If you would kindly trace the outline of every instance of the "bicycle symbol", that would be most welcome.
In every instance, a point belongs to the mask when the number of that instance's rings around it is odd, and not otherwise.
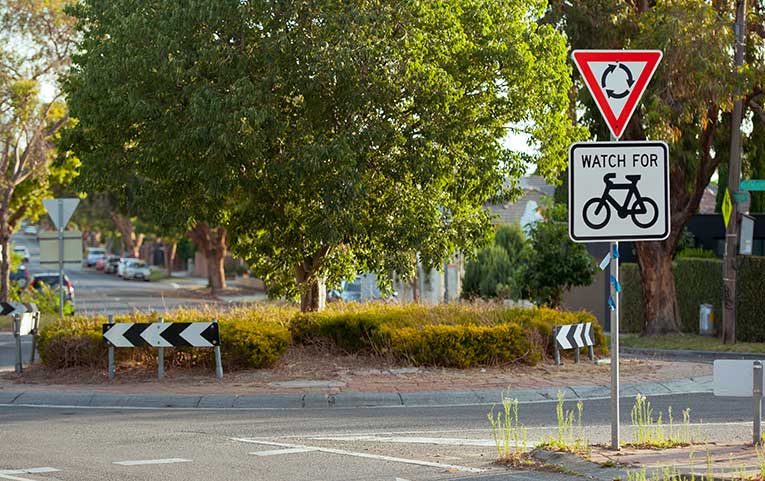
[[[615,173],[609,173],[604,176],[605,189],[600,197],[593,198],[584,203],[583,220],[588,227],[595,230],[601,229],[609,222],[611,215],[611,206],[615,209],[619,217],[623,219],[630,215],[635,225],[645,229],[649,228],[655,224],[658,218],[658,207],[655,201],[647,197],[642,196],[638,190],[637,184],[642,176],[638,174],[624,176],[629,183],[614,183]],[[610,195],[612,190],[626,190],[627,194],[622,205]]]

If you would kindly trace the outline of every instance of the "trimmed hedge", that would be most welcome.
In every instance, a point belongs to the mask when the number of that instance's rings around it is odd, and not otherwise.
[[[543,308],[535,309],[507,308],[497,304],[451,304],[431,307],[420,305],[395,306],[377,305],[371,308],[301,314],[296,317],[290,326],[294,343],[301,344],[315,342],[330,343],[346,353],[373,353],[392,356],[395,360],[406,364],[463,367],[514,362],[534,364],[553,352],[552,327],[556,325],[586,322],[593,322],[597,346],[604,353],[607,349],[601,327],[592,314],[583,311],[572,313]]]
[[[719,332],[722,321],[722,260],[716,259],[683,258],[674,260],[673,269],[683,332],[698,333],[699,305],[704,303],[713,305],[716,324]],[[737,301],[737,323],[736,330],[738,340],[744,342],[765,342],[765,304],[763,300],[762,287],[765,283],[765,257],[739,256],[737,260],[738,264]],[[623,332],[639,333],[642,327],[643,312],[642,305],[640,275],[636,264],[621,264],[620,279],[623,289],[621,298],[622,326]]]
[[[348,353],[385,355],[403,364],[457,367],[503,364],[517,362],[535,364],[552,352],[552,326],[557,325],[593,321],[596,343],[603,353],[606,349],[606,342],[600,326],[592,314],[585,312],[570,313],[548,309],[507,308],[498,304],[453,304],[433,307],[421,305],[393,306],[382,304],[340,304],[320,313],[301,313],[295,308],[261,307],[235,310],[222,315],[211,311],[181,310],[165,315],[167,322],[203,322],[217,317],[220,324],[223,361],[227,369],[262,368],[275,364],[291,345],[327,344]],[[61,368],[80,366],[105,367],[107,348],[101,334],[105,317],[74,317],[43,327],[39,341],[39,348],[42,360],[48,367]],[[166,360],[170,365],[184,367],[213,366],[213,349],[182,348],[165,350]],[[154,366],[157,358],[156,349],[148,348],[116,349],[117,361]],[[134,314],[114,317],[116,322],[156,322],[156,315]]]
[[[163,316],[167,322],[208,322],[216,317],[219,321],[222,360],[227,369],[267,367],[273,365],[290,346],[290,335],[287,327],[290,316],[294,313],[293,309],[256,307],[251,309],[238,309],[223,314],[211,311],[187,310],[178,310]],[[57,368],[81,366],[101,366],[106,364],[107,346],[102,337],[102,325],[107,322],[106,317],[78,317],[61,320],[44,327],[40,334],[38,347],[41,359],[46,366]],[[214,350],[209,348],[178,348],[165,350],[166,363],[180,367],[210,367],[214,365]],[[116,362],[156,365],[157,355],[155,348],[128,348],[115,350]],[[159,317],[155,314],[136,313],[125,316],[115,316],[115,322],[156,322]]]

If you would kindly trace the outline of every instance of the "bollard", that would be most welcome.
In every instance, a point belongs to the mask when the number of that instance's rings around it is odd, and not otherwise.
[[[19,315],[14,315],[12,323],[16,346],[16,353],[15,374],[21,374],[23,370],[22,361],[22,350],[20,330],[21,326],[21,320]]]
[[[113,380],[115,377],[115,348],[109,343],[108,352],[108,376],[109,380]],[[114,318],[112,314],[108,314],[108,324],[114,324]]]
[[[753,408],[754,412],[753,431],[753,444],[756,446],[762,444],[761,423],[762,414],[761,403],[763,392],[763,368],[762,361],[757,360],[753,362]]]
[[[557,326],[553,328],[553,335],[554,351],[555,361],[556,365],[560,366],[561,364],[560,353],[560,349],[558,343],[556,339],[557,338],[558,330],[561,329]]]
[[[158,351],[158,380],[163,379],[164,375],[164,348],[159,346]],[[160,323],[164,323],[164,318],[160,316],[159,321]]]
[[[578,346],[575,350],[575,362],[577,365],[580,361],[580,349]]]
[[[223,372],[221,354],[221,349],[219,343],[214,348],[215,355],[216,369],[216,378],[221,381],[223,377]],[[212,319],[214,323],[218,324],[217,319]]]
[[[37,346],[37,339],[39,327],[40,317],[40,313],[35,311],[34,316],[34,327],[32,333],[32,343],[30,359],[30,365],[34,364],[35,358],[35,354]]]

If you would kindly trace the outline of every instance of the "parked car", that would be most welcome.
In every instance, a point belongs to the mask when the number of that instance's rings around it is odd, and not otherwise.
[[[125,268],[130,264],[136,262],[140,262],[140,260],[135,258],[121,258],[118,265],[117,270],[116,272],[119,277],[124,277],[125,272]]]
[[[26,235],[35,236],[38,234],[39,230],[38,226],[34,225],[28,225],[24,227],[23,232]]]
[[[106,250],[102,248],[91,247],[87,249],[86,257],[83,260],[83,265],[86,267],[93,267],[99,259],[105,258],[106,254]]]
[[[59,284],[59,272],[46,272],[46,273],[33,274],[31,284],[33,288],[38,290],[42,288],[42,285],[47,285],[52,291],[57,291]],[[73,305],[74,303],[75,294],[73,285],[69,277],[64,273],[64,297],[65,301],[70,301]]]
[[[109,274],[116,273],[121,260],[120,256],[108,256],[105,261],[104,272]]]
[[[22,257],[22,260],[27,260],[27,262],[30,258],[30,254],[28,249],[26,246],[22,246],[14,245],[13,248],[13,252]]]
[[[150,279],[151,270],[147,264],[141,261],[135,261],[127,264],[124,270],[123,279],[131,279],[149,281]]]

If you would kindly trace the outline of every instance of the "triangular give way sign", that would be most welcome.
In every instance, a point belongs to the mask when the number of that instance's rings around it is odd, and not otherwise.
[[[662,57],[662,52],[655,50],[575,50],[572,54],[573,60],[584,80],[611,132],[616,139],[620,138]]]

